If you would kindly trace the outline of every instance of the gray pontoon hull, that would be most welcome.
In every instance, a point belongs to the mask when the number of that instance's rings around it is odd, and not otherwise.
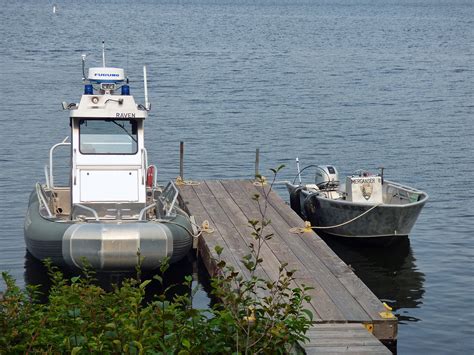
[[[150,270],[158,268],[165,257],[170,258],[170,262],[175,262],[183,258],[188,252],[192,246],[192,227],[188,218],[179,214],[170,220],[162,221],[95,221],[81,222],[48,218],[43,217],[39,211],[39,204],[36,192],[31,195],[27,214],[25,219],[24,232],[25,240],[28,251],[37,259],[42,260],[49,258],[56,264],[65,264],[72,267],[81,267],[84,257],[94,269],[108,271],[121,271],[134,270],[138,262],[138,250],[143,260],[141,269]]]

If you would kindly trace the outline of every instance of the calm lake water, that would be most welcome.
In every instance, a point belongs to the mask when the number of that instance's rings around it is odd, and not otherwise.
[[[161,183],[178,176],[179,140],[186,141],[185,177],[197,180],[207,178],[248,178],[253,176],[255,148],[261,148],[261,171],[286,163],[280,179],[292,179],[295,175],[294,159],[298,155],[303,164],[334,164],[342,175],[360,168],[386,167],[386,177],[427,191],[430,197],[407,243],[387,249],[356,248],[330,243],[379,298],[393,306],[400,320],[398,353],[457,354],[474,353],[474,248],[474,205],[472,197],[474,190],[474,70],[474,9],[472,1],[405,0],[273,1],[141,1],[56,1],[59,11],[53,15],[51,1],[0,1],[0,81],[0,270],[10,272],[22,286],[43,276],[37,264],[26,259],[22,227],[29,194],[35,182],[42,179],[49,148],[69,134],[67,113],[60,110],[61,101],[77,101],[82,93],[80,55],[87,52],[89,66],[101,65],[101,41],[106,40],[107,64],[125,68],[132,81],[132,93],[142,101],[141,65],[148,65],[149,92],[154,111],[145,126],[150,160],[157,163]],[[205,307],[208,301],[203,291],[198,301]],[[287,200],[286,192],[279,187],[278,192]]]

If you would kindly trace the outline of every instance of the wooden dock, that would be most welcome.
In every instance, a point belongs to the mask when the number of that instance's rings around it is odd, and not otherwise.
[[[304,227],[304,223],[275,192],[271,191],[268,196],[266,218],[271,220],[268,231],[274,233],[273,238],[265,242],[262,248],[262,273],[268,278],[274,280],[278,277],[278,270],[281,264],[288,263],[287,270],[297,270],[295,282],[300,286],[304,284],[313,288],[309,293],[313,299],[307,307],[312,311],[316,324],[308,331],[309,343],[302,345],[308,354],[329,353],[367,353],[388,354],[392,353],[378,341],[393,343],[397,336],[397,320],[353,272],[314,232],[293,233],[289,230],[294,227]],[[258,193],[263,198],[263,189],[269,190],[269,186],[256,186],[250,181],[221,180],[223,181],[203,181],[196,185],[181,185],[179,188],[184,206],[200,225],[206,219],[214,230],[210,235],[205,233],[198,239],[198,251],[210,275],[214,275],[216,270],[215,261],[218,257],[214,249],[218,245],[224,248],[221,257],[245,275],[246,271],[241,262],[242,257],[250,253],[248,245],[251,241],[251,230],[248,225],[249,219],[261,219],[257,203],[251,197]]]

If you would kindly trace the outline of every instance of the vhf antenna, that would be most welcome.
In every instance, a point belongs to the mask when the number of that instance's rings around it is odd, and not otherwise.
[[[300,164],[299,159],[300,158],[296,157],[296,162],[298,177],[300,186],[302,183],[301,175]]]
[[[84,81],[86,80],[85,69],[85,64],[86,54],[83,54],[81,55],[82,59],[82,70],[83,76],[82,80]]]
[[[103,65],[104,69],[106,67],[105,56],[105,41],[102,41],[102,55]]]
[[[146,66],[143,66],[144,87],[145,104],[145,108],[148,112],[151,108],[151,106],[148,100],[148,95],[147,78],[147,73]]]

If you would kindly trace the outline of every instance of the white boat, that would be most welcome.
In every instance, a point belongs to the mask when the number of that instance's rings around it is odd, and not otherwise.
[[[299,184],[287,182],[286,185],[290,195],[290,204],[293,210],[305,220],[310,222],[313,229],[320,234],[355,239],[386,241],[408,236],[428,198],[425,192],[384,179],[382,170],[381,174],[372,174],[365,171],[359,171],[350,176],[346,177],[344,185],[340,183],[337,169],[330,165],[319,166],[311,165],[298,172]],[[314,183],[306,184],[301,183],[301,172],[310,168],[315,168]]]
[[[171,181],[165,189],[156,183],[156,166],[148,164],[147,151],[144,144],[144,123],[150,109],[147,97],[146,82],[146,70],[144,66],[145,96],[145,105],[136,104],[123,69],[105,66],[105,54],[102,67],[90,68],[86,79],[84,66],[85,56],[83,56],[84,92],[79,103],[63,103],[63,108],[69,111],[70,137],[52,147],[49,154],[49,166],[45,167],[45,184],[37,183],[30,197],[24,228],[24,233],[27,249],[37,259],[51,258],[53,262],[81,268],[85,259],[97,270],[114,271],[134,270],[139,257],[143,258],[141,265],[144,270],[157,268],[166,256],[172,263],[186,256],[192,245],[193,231],[189,216],[178,206],[178,189]],[[67,186],[58,186],[55,182],[55,160],[59,149],[67,149],[70,163]]]

